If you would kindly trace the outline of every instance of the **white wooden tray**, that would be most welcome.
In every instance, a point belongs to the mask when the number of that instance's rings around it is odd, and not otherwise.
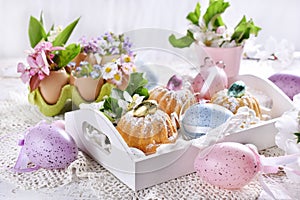
[[[81,109],[75,111],[69,112],[65,114],[66,126],[66,131],[73,136],[79,148],[87,153],[129,187],[134,190],[138,190],[144,188],[184,175],[194,172],[193,163],[195,158],[199,152],[198,148],[192,145],[193,141],[180,142],[182,144],[175,146],[171,146],[162,152],[155,154],[138,158],[134,155],[114,126],[100,111],[91,109]],[[241,80],[245,82],[247,86],[261,91],[273,99],[273,105],[268,113],[273,119],[261,123],[252,127],[225,137],[223,141],[233,141],[243,143],[251,143],[255,145],[260,149],[264,149],[275,145],[275,138],[276,130],[274,126],[277,117],[281,116],[284,112],[292,108],[292,104],[289,98],[271,82],[252,75],[241,75],[229,81],[231,83],[237,80]]]

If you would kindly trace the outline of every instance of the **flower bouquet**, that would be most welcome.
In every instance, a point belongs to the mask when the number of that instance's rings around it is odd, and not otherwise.
[[[96,64],[92,64],[91,59],[86,59],[89,61],[81,61],[76,68],[76,63],[73,63],[73,71],[72,69],[70,84],[74,85],[77,89],[82,98],[87,101],[97,101],[102,99],[98,99],[99,94],[101,90],[102,86],[109,87],[116,87],[120,89],[124,89],[128,86],[129,77],[132,72],[135,72],[136,68],[134,64],[134,58],[135,57],[123,54],[118,58],[112,60],[103,65]]]
[[[124,34],[120,34],[118,35],[111,32],[106,32],[105,34],[101,35],[98,37],[89,39],[89,41],[84,35],[81,39],[80,37],[79,44],[80,42],[82,48],[79,60],[76,60],[76,65],[77,63],[83,60],[87,61],[92,64],[99,64],[103,65],[108,62],[113,60],[114,58],[118,58],[122,54],[129,55],[133,55],[133,53],[131,49],[132,45],[132,43],[130,42],[128,37],[125,38]]]
[[[237,75],[239,70],[239,65],[245,41],[250,38],[251,35],[257,36],[257,35],[261,28],[255,25],[252,19],[248,20],[244,15],[234,29],[227,27],[221,16],[226,10],[230,6],[229,2],[224,2],[224,0],[210,0],[208,8],[201,18],[200,3],[197,3],[195,10],[189,13],[186,18],[190,21],[186,35],[177,39],[173,33],[169,38],[169,42],[175,47],[180,48],[190,47],[189,46],[194,43],[201,46],[204,50],[215,62],[222,61],[226,64],[225,71],[229,77]],[[231,70],[232,67],[236,67],[232,70]]]
[[[78,22],[79,18],[70,24],[64,29],[52,27],[49,32],[46,33],[42,12],[39,20],[32,16],[30,17],[29,28],[29,38],[32,49],[27,51],[28,54],[27,59],[27,64],[21,63],[23,62],[18,63],[17,70],[21,74],[21,78],[24,83],[29,83],[30,92],[40,92],[46,103],[51,104],[55,104],[60,96],[61,90],[68,82],[68,75],[65,70],[65,68],[71,60],[72,60],[80,53],[80,46],[76,44],[65,45],[71,34]]]
[[[75,85],[82,98],[87,101],[98,101],[97,97],[101,91],[101,87],[110,83],[110,87],[116,87],[120,89],[125,89],[128,83],[129,75],[135,71],[134,59],[134,55],[131,49],[132,44],[129,42],[129,38],[125,38],[123,34],[118,35],[111,32],[108,32],[96,38],[92,38],[89,40],[84,36],[79,41],[81,48],[81,53],[74,59],[74,63],[72,63],[71,84]]]
[[[294,96],[293,101],[294,105],[294,109],[291,110],[284,113],[278,120],[275,124],[276,129],[277,128],[278,132],[275,138],[275,141],[278,147],[284,150],[285,154],[287,155],[291,155],[296,154],[300,155],[300,94]],[[300,178],[293,173],[291,173],[295,170],[299,170],[300,167],[299,156],[296,162],[288,164],[286,168],[286,173],[289,178],[294,181],[298,183],[300,183]]]

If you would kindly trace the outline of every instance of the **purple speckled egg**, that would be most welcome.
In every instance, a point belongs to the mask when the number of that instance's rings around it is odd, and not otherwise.
[[[268,79],[270,80],[276,85],[292,100],[295,95],[299,93],[300,93],[300,76],[290,74],[278,73],[273,75]]]
[[[194,163],[194,167],[197,173],[201,179],[213,185],[228,189],[236,189],[240,188],[244,186],[251,181],[260,170],[261,166],[259,156],[253,149],[245,145],[239,143],[229,142],[224,142],[213,145],[203,150],[196,158]]]
[[[52,124],[41,123],[30,130],[25,137],[24,142],[24,146],[23,146],[25,154],[26,154],[31,162],[38,166],[48,169],[58,169],[66,167],[77,158],[78,150],[76,145],[72,137],[68,134],[62,128]]]

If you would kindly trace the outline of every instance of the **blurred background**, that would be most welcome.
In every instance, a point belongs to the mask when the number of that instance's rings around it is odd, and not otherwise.
[[[86,1],[78,0],[53,0],[49,1],[41,0],[28,0],[24,1],[16,0],[0,0],[0,59],[4,59],[20,57],[26,57],[24,50],[29,49],[28,26],[30,15],[34,16],[38,18],[41,11],[43,11],[47,30],[51,27],[52,24],[66,26],[78,17],[81,17],[80,21],[70,39],[69,42],[76,42],[83,35],[90,37],[100,35],[107,31],[112,31],[116,33],[120,33],[142,28],[159,28],[171,30],[184,34],[187,28],[188,22],[185,18],[188,13],[194,9],[198,0],[90,0]],[[300,11],[300,0],[291,0],[287,1],[281,0],[233,0],[229,1],[231,5],[226,11],[223,18],[227,26],[235,26],[244,14],[249,18],[253,18],[256,25],[263,27],[256,42],[263,44],[271,35],[277,40],[287,39],[294,46],[296,50],[300,50]],[[208,0],[200,0],[202,7],[202,12],[207,6]]]

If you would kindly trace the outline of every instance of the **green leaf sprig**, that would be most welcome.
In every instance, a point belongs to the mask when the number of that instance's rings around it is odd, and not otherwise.
[[[54,26],[53,24],[52,26],[48,33],[47,34],[44,25],[43,13],[41,12],[39,21],[36,17],[31,16],[30,18],[28,31],[30,43],[30,44],[33,49],[41,40],[47,41],[50,34],[50,31],[53,30]],[[77,24],[80,19],[81,18],[78,18],[70,24],[58,34],[54,41],[52,42],[53,46],[64,46],[67,42],[69,38]]]
[[[190,21],[194,25],[199,27],[199,31],[203,34],[208,33],[212,31],[216,31],[218,27],[222,26],[226,26],[221,16],[226,10],[230,6],[229,2],[225,2],[224,0],[210,0],[208,7],[201,20],[201,10],[200,12],[201,5],[197,2],[195,9],[187,15],[186,19]],[[242,19],[235,28],[233,34],[228,42],[235,41],[236,46],[242,45],[245,40],[249,39],[251,34],[257,36],[261,28],[255,25],[251,19],[247,21],[244,15]],[[194,37],[192,31],[188,30],[185,36],[178,38],[173,34],[169,36],[169,41],[172,46],[178,48],[182,48],[189,47],[192,43],[196,41]],[[205,45],[209,45],[212,43],[202,41]],[[222,42],[219,47],[221,47],[226,42]]]
[[[117,88],[112,88],[112,92],[111,92],[109,97],[107,97],[104,101],[103,108],[99,109],[113,122],[117,122],[121,117],[123,112],[123,108],[119,105],[118,100],[120,99],[125,100],[124,96],[124,92],[125,90],[132,97],[136,94],[140,96],[144,96],[144,99],[148,99],[149,95],[147,87],[146,89],[145,87],[148,82],[144,77],[144,73],[135,72],[130,74],[128,85],[124,91]]]

